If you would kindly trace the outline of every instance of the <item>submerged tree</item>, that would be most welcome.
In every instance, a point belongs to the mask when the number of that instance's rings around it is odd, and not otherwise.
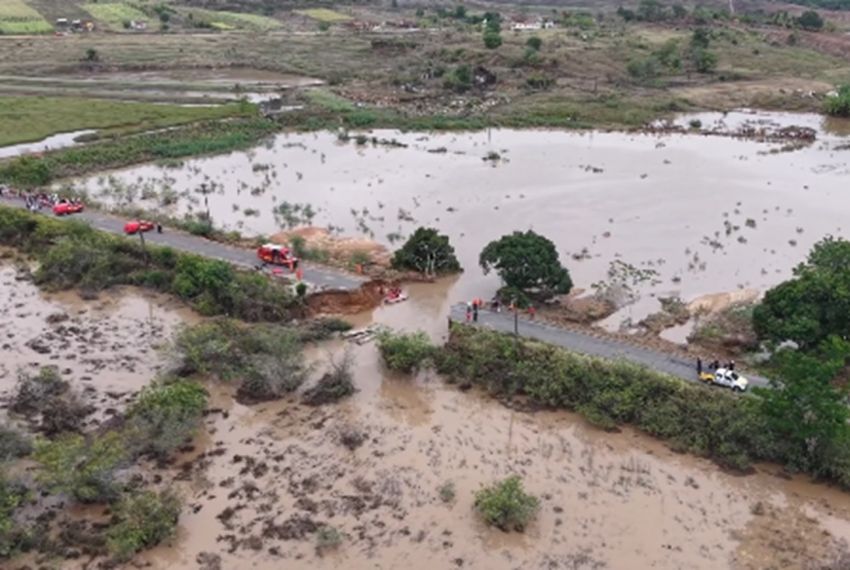
[[[448,236],[438,233],[437,229],[420,227],[414,233],[407,241],[402,248],[396,251],[392,261],[392,266],[397,269],[415,270],[427,275],[434,275],[458,272],[462,269],[455,255],[454,249],[450,244]]]
[[[567,294],[573,286],[568,270],[561,264],[554,242],[530,230],[525,232],[516,232],[489,243],[480,254],[479,263],[486,274],[492,269],[498,273],[507,287],[519,293],[545,299],[557,294]]]

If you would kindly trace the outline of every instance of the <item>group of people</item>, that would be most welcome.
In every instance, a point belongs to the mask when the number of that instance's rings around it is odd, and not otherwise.
[[[471,301],[467,302],[466,309],[466,322],[478,322],[479,311],[485,309],[487,304],[482,298],[475,298]],[[498,297],[495,297],[489,302],[490,310],[499,313],[503,309]],[[534,319],[536,313],[536,309],[533,305],[529,304],[526,311],[530,319]],[[514,312],[518,310],[514,303],[510,303],[507,308],[508,312]]]
[[[718,359],[714,359],[713,361],[709,362],[706,368],[711,371],[715,371],[723,367]],[[698,356],[696,366],[698,375],[702,374],[703,370],[703,361],[701,357]],[[729,370],[734,371],[735,367],[735,360],[729,360],[726,364],[725,368]]]
[[[386,300],[394,300],[399,299],[402,295],[402,289],[396,286],[389,289],[386,294]]]

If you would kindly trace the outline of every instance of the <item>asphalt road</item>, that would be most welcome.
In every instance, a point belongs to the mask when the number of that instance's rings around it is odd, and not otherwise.
[[[667,354],[608,338],[597,338],[588,334],[550,325],[521,316],[518,320],[518,331],[520,336],[535,339],[580,353],[610,359],[621,359],[689,381],[697,381],[696,362],[684,360]],[[508,311],[497,313],[489,310],[479,311],[478,322],[473,324],[503,332],[514,333],[514,315]],[[451,308],[451,317],[455,322],[465,322],[466,305],[458,304]],[[749,387],[769,387],[769,382],[766,378],[744,374],[749,381]]]
[[[175,249],[225,261],[244,268],[255,268],[259,262],[255,251],[231,246],[165,227],[163,233],[149,232],[145,234],[145,242],[171,247]],[[303,280],[318,289],[330,289],[353,290],[360,287],[367,279],[330,268],[303,263]],[[68,216],[66,218],[83,221],[100,230],[119,235],[124,235],[123,229],[126,219],[92,210],[87,210],[81,213]],[[21,208],[25,207],[24,199],[1,197],[0,203]],[[51,211],[44,209],[42,213],[48,216],[53,216]],[[140,239],[130,235],[129,239]]]

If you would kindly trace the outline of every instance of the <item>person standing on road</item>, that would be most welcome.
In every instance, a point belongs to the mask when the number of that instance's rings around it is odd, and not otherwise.
[[[472,313],[472,304],[469,302],[467,302],[466,309],[466,321],[467,323],[471,321]]]
[[[157,222],[156,227],[157,232],[158,234],[162,234],[163,232],[161,223]]]
[[[697,371],[698,376],[701,376],[702,372],[703,365],[702,361],[700,357],[697,357],[696,365]]]
[[[473,303],[472,307],[473,315],[473,322],[478,322],[479,306],[477,298]]]

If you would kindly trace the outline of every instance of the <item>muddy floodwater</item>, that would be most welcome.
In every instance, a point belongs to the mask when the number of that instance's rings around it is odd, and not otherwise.
[[[449,234],[467,271],[449,290],[441,310],[443,316],[449,303],[492,294],[499,285],[496,276],[484,276],[476,264],[483,245],[510,231],[532,229],[554,240],[577,286],[585,289],[606,278],[612,261],[649,271],[634,288],[642,300],[618,312],[607,324],[615,326],[659,309],[655,296],[679,294],[686,301],[704,294],[747,288],[762,290],[787,277],[813,243],[827,234],[850,236],[848,123],[828,122],[816,115],[760,115],[742,113],[698,115],[708,131],[731,131],[746,122],[776,127],[794,125],[816,128],[817,141],[794,151],[785,145],[713,135],[492,130],[472,133],[430,134],[375,131],[342,142],[335,133],[283,134],[250,151],[188,161],[181,167],[142,166],[76,182],[94,198],[115,205],[140,205],[173,215],[205,211],[205,197],[216,224],[248,234],[271,234],[290,223],[305,222],[294,209],[308,205],[316,213],[310,222],[347,234],[364,234],[390,246],[421,225],[434,226]]]
[[[806,568],[807,562],[828,557],[850,533],[850,494],[782,474],[778,466],[761,466],[748,476],[726,474],[708,461],[672,452],[658,442],[630,429],[611,434],[587,427],[580,417],[569,413],[513,410],[482,393],[462,390],[431,374],[410,378],[385,373],[373,344],[359,346],[335,340],[308,349],[312,382],[324,372],[329,358],[351,350],[356,394],[342,403],[313,408],[298,403],[298,398],[246,407],[234,401],[231,386],[207,382],[210,399],[203,430],[189,450],[167,466],[150,466],[143,476],[150,484],[177,490],[185,504],[175,540],[140,555],[133,565],[181,569],[290,569],[357,568],[431,570],[435,568],[542,569],[664,568],[715,569]],[[162,344],[180,324],[199,318],[173,301],[128,289],[101,294],[99,299],[83,301],[74,293],[42,295],[22,273],[0,264],[0,315],[3,363],[0,387],[6,396],[13,387],[16,370],[54,364],[102,412],[121,408],[166,362]],[[474,491],[509,474],[521,474],[526,488],[540,498],[540,512],[525,534],[509,534],[484,526],[473,510]],[[333,552],[317,552],[317,530],[327,525],[339,531],[342,543]],[[355,317],[358,325],[376,318],[398,323],[406,319],[401,306]],[[455,283],[449,280],[414,291],[436,304]],[[60,562],[67,570],[92,566],[83,558]]]
[[[312,408],[288,401],[247,408],[234,402],[226,388],[213,389],[213,413],[207,419],[208,435],[199,442],[196,451],[182,459],[176,476],[188,505],[174,546],[160,548],[142,557],[156,568],[195,568],[199,561],[221,560],[221,568],[372,568],[426,570],[437,568],[567,568],[571,569],[682,568],[803,568],[810,558],[821,559],[850,531],[850,496],[806,481],[782,479],[772,465],[745,477],[723,474],[710,462],[671,453],[663,445],[630,430],[611,435],[585,426],[579,417],[565,413],[511,411],[487,396],[459,390],[434,377],[404,378],[384,374],[372,345],[355,348],[357,395],[340,405]],[[542,499],[539,516],[523,535],[486,528],[473,511],[473,495],[481,486],[514,473],[522,476],[527,488]],[[344,536],[339,551],[317,555],[315,529],[331,525]],[[342,346],[334,343],[315,350],[313,356],[320,361]],[[441,499],[440,488],[450,483],[455,493],[449,501]]]

